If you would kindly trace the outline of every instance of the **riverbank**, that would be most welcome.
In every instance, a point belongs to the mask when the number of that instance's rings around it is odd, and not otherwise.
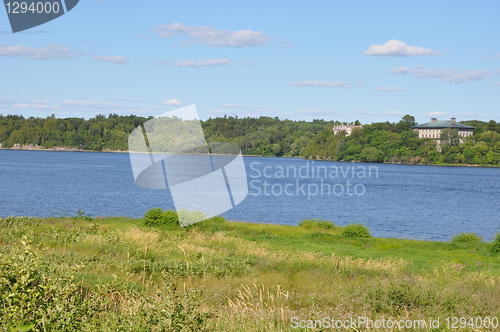
[[[100,151],[86,150],[76,148],[66,147],[58,147],[46,148],[36,145],[22,145],[16,144],[10,148],[2,148],[2,144],[0,142],[0,150],[11,150],[34,151],[45,151],[68,152],[94,152],[117,153],[129,153],[129,151],[107,150]],[[373,164],[386,164],[409,165],[432,166],[439,166],[462,167],[478,167],[495,168],[499,168],[500,165],[481,165],[459,164],[448,164],[444,163],[434,164],[425,164],[421,163],[417,164],[407,163],[400,163],[402,162],[394,163],[386,162],[378,163],[374,162]],[[291,156],[274,156],[252,155],[242,155],[245,157],[256,157],[279,158],[301,158],[305,160],[324,161],[330,161],[348,163],[366,163],[368,162],[354,161],[337,161],[325,159],[312,158],[308,158],[299,156],[289,157]]]
[[[2,143],[0,143],[0,150],[11,150],[34,151],[49,151],[72,152],[103,152],[124,153],[128,153],[128,151],[108,150],[99,151],[87,150],[71,147],[63,147],[57,146],[50,148],[46,148],[38,145],[30,144],[26,145],[16,144],[9,148],[4,148],[2,147]]]
[[[1,275],[21,276],[15,288],[4,279],[0,285],[3,300],[7,292],[20,291],[26,294],[4,307],[0,330],[16,318],[19,326],[33,325],[33,330],[42,330],[40,312],[45,312],[45,329],[57,330],[64,318],[72,328],[79,331],[164,330],[204,331],[315,331],[294,326],[294,322],[313,320],[325,317],[343,320],[365,317],[372,320],[425,320],[440,318],[441,330],[446,330],[446,317],[480,317],[483,323],[487,317],[500,317],[500,255],[490,251],[491,244],[482,242],[440,242],[346,236],[344,229],[327,222],[307,222],[300,226],[289,226],[228,222],[221,219],[200,223],[188,228],[158,228],[145,226],[142,219],[116,218],[93,219],[82,215],[77,218],[54,218],[38,219],[25,217],[0,219]],[[418,329],[422,331],[436,331],[428,325]],[[37,311],[28,309],[38,304]],[[362,325],[355,330],[367,330]],[[475,330],[469,326],[462,331]]]

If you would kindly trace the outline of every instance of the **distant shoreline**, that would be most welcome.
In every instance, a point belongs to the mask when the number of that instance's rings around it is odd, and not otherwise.
[[[348,161],[325,160],[323,159],[311,159],[297,156],[293,157],[274,156],[252,155],[243,155],[243,157],[257,157],[280,158],[300,158],[305,160],[318,161],[343,162],[341,163],[358,163],[381,164],[400,165],[423,166],[431,166],[454,167],[471,167],[494,168],[500,168],[500,165],[480,165],[458,164],[417,164],[401,163],[379,162]],[[129,153],[129,151],[109,150],[98,151],[78,149],[79,148],[62,147],[44,148],[40,146],[30,145],[21,146],[17,144],[13,147],[9,148],[3,148],[0,143],[0,150],[27,151],[38,151],[61,152],[84,152],[107,153]],[[218,155],[216,154],[210,154],[213,155]]]

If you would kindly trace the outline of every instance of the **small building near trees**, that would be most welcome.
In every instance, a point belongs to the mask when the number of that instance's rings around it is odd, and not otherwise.
[[[345,136],[349,136],[351,135],[354,128],[358,128],[362,129],[364,127],[361,125],[356,125],[353,123],[349,124],[343,124],[335,126],[334,125],[333,132],[334,130],[334,135],[337,135],[343,131],[345,131]]]

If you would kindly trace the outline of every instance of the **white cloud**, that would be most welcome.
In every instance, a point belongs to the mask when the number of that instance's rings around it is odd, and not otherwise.
[[[400,67],[390,68],[389,72],[393,74],[404,74],[409,73],[413,76],[419,78],[436,78],[441,79],[446,82],[453,83],[457,84],[462,83],[472,82],[481,80],[492,75],[491,71],[485,70],[468,70],[462,71],[455,69],[446,68],[438,69],[426,69],[421,66],[417,65],[412,69],[404,67]]]
[[[0,56],[15,58],[19,57],[25,59],[46,60],[69,59],[78,56],[87,55],[82,51],[73,51],[68,47],[56,44],[48,44],[47,47],[41,47],[39,48],[20,45],[0,45]]]
[[[35,100],[31,103],[35,104],[42,105],[48,105],[50,102],[47,100]]]
[[[384,115],[393,116],[399,116],[403,114],[403,113],[397,110],[393,111],[388,111],[383,113]]]
[[[424,114],[428,117],[437,117],[449,115],[448,114],[447,112],[439,112],[435,111],[433,112],[426,113]]]
[[[103,103],[87,101],[76,101],[68,100],[61,103],[62,107],[63,106],[74,108],[95,109],[99,109],[106,108],[106,109],[118,107],[114,104],[108,103]]]
[[[391,68],[387,71],[392,74],[402,74],[406,73],[411,69],[407,67],[393,67],[395,68]]]
[[[490,85],[493,86],[500,86],[500,81],[493,81],[495,82],[491,82]]]
[[[378,91],[407,91],[408,89],[400,87],[377,87],[373,90]]]
[[[362,82],[359,82],[355,83],[355,85],[361,87],[365,87],[366,85],[366,84]]]
[[[222,65],[227,65],[231,64],[231,61],[225,58],[223,59],[211,59],[196,61],[191,60],[181,61],[180,61],[175,64],[179,67],[190,67],[195,68],[206,67],[210,67]]]
[[[378,44],[373,44],[369,46],[369,49],[363,52],[364,55],[383,56],[397,56],[404,57],[402,56],[425,55],[440,55],[444,52],[438,52],[431,49],[426,49],[422,47],[414,46],[409,46],[404,42],[394,39],[387,41],[384,45]]]
[[[74,116],[77,116],[78,112],[84,112],[94,114],[116,113],[117,114],[134,114],[141,113],[150,115],[155,114],[160,114],[165,111],[162,109],[153,107],[143,108],[135,106],[128,106],[118,105],[111,103],[105,103],[89,101],[79,101],[67,100],[59,104],[63,107],[58,106],[58,109],[65,109],[65,115],[69,114],[68,108],[74,111]]]
[[[160,104],[165,105],[172,105],[179,106],[183,105],[183,104],[180,100],[176,99],[172,99],[165,101]]]
[[[13,106],[14,108],[23,109],[45,109],[49,108],[49,105],[42,105],[30,103],[22,103],[18,104],[14,104]]]
[[[346,114],[338,111],[333,111],[317,109],[303,109],[295,112],[294,114],[313,115],[329,115],[346,116]]]
[[[146,100],[132,99],[120,99],[108,98],[107,101],[113,101],[128,102],[132,102],[149,103],[155,103],[155,101]]]
[[[330,87],[345,88],[349,88],[343,82],[339,81],[332,82],[330,81],[296,81],[298,82],[293,82],[288,85],[291,86],[302,86],[300,87],[308,86],[312,86],[316,87],[321,86]]]
[[[492,76],[490,72],[486,70],[467,70],[459,74],[452,75],[448,77],[443,78],[446,82],[455,83],[462,83],[478,81],[490,76]]]
[[[38,109],[53,110],[57,110],[61,108],[58,106],[52,106],[48,100],[34,100],[30,102],[20,103],[16,103],[12,105],[13,108],[20,109]]]
[[[212,26],[185,26],[179,23],[175,23],[171,24],[164,24],[152,30],[158,33],[159,37],[188,36],[189,38],[183,41],[183,43],[179,46],[185,46],[195,42],[205,44],[212,47],[241,47],[263,45],[265,45],[272,39],[260,31],[244,30],[235,31],[214,29]]]
[[[243,107],[248,109],[250,110],[241,111],[237,112],[237,114],[232,113],[228,113],[228,110],[219,109],[209,112],[212,114],[218,115],[219,116],[223,114],[228,115],[232,115],[232,116],[236,115],[240,117],[250,117],[271,116],[275,116],[279,114],[282,115],[288,115],[284,113],[282,113],[280,109],[269,109],[257,108],[253,108]]]
[[[352,112],[351,113],[351,114],[366,115],[377,115],[378,113],[371,111],[354,111]]]
[[[93,58],[94,61],[101,61],[119,64],[127,64],[129,60],[128,58],[121,56],[117,55],[113,56],[102,56],[98,55]]]

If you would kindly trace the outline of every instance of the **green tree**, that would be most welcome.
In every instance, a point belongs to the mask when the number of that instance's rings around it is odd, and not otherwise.
[[[458,129],[450,128],[446,128],[441,131],[440,140],[441,144],[446,146],[455,147],[459,145],[461,140],[461,138],[458,132]]]

